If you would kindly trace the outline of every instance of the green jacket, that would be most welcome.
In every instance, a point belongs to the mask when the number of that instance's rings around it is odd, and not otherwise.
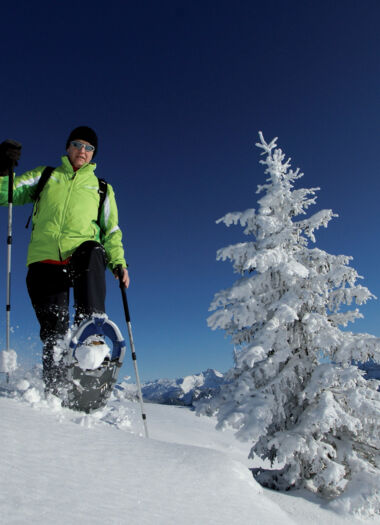
[[[94,172],[96,164],[85,164],[75,173],[68,158],[65,155],[62,159],[62,165],[56,168],[52,173],[40,195],[40,199],[35,203],[33,213],[31,238],[28,250],[27,265],[36,262],[46,260],[64,260],[71,256],[77,247],[84,242],[90,240],[101,242],[105,249],[111,271],[119,264],[126,268],[122,243],[122,234],[118,224],[118,213],[113,189],[109,183],[100,219],[101,230],[97,223],[99,203],[98,180]],[[33,195],[38,182],[45,167],[41,166],[14,178],[13,201],[15,205],[20,205],[33,202]],[[0,177],[0,205],[8,205],[8,177]]]

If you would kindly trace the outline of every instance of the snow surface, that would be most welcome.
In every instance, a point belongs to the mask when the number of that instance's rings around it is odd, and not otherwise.
[[[139,405],[123,397],[123,391],[116,390],[107,407],[91,415],[87,415],[61,408],[57,397],[44,398],[42,384],[33,372],[11,376],[10,391],[6,390],[5,382],[0,391],[1,429],[0,466],[2,475],[0,481],[0,514],[3,523],[12,524],[37,523],[124,524],[239,524],[282,525],[327,523],[333,525],[364,523],[347,515],[339,515],[323,508],[323,501],[305,492],[276,493],[260,487],[253,479],[248,468],[254,466],[247,458],[247,444],[238,442],[230,431],[220,432],[215,430],[215,418],[198,417],[189,408],[146,404],[147,419],[151,439],[144,438]],[[379,517],[367,522],[380,525]]]

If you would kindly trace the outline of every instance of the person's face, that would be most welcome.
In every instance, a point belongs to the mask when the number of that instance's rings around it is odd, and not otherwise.
[[[70,143],[69,147],[67,151],[68,156],[71,163],[74,168],[79,168],[85,164],[91,162],[92,158],[94,154],[94,151],[86,151],[85,145],[91,145],[90,143],[84,140],[78,140],[73,141],[78,145],[82,146],[79,148]]]

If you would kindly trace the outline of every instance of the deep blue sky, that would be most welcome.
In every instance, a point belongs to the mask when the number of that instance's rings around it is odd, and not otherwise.
[[[314,210],[331,207],[340,217],[318,236],[317,246],[330,252],[355,256],[353,264],[373,293],[380,297],[379,253],[380,187],[379,127],[380,119],[380,3],[376,0],[351,0],[183,1],[55,2],[50,0],[3,5],[1,10],[0,55],[1,78],[0,89],[0,140],[11,137],[24,143],[18,174],[42,164],[58,165],[69,131],[79,124],[93,126],[99,137],[97,173],[115,187],[132,283],[128,294],[141,379],[187,375],[211,367],[224,371],[232,365],[232,345],[222,334],[208,330],[206,320],[213,293],[232,284],[236,277],[229,263],[215,262],[216,249],[246,239],[240,229],[216,225],[214,221],[227,212],[256,207],[256,186],[265,180],[255,142],[260,129],[268,140],[278,135],[280,145],[305,174],[300,187],[322,187]],[[14,208],[14,236],[12,274],[12,342],[22,361],[39,361],[38,329],[25,287],[25,262],[29,232],[24,227],[30,208]],[[7,208],[0,210],[2,245],[0,249],[4,312],[0,320],[0,347],[5,345],[5,308]],[[351,329],[380,335],[380,303],[376,300],[363,310],[366,320],[355,323]],[[119,288],[109,276],[108,312],[125,332]],[[123,371],[133,376],[129,356]]]

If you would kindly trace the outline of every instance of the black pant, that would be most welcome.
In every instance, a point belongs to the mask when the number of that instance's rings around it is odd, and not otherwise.
[[[44,344],[43,355],[43,375],[46,383],[57,380],[59,371],[53,360],[53,349],[58,339],[62,338],[68,330],[69,324],[69,296],[70,286],[74,291],[75,321],[76,325],[94,313],[104,313],[106,289],[105,279],[106,259],[104,248],[98,243],[94,241],[86,241],[78,247],[72,256],[68,265],[58,265],[38,262],[30,265],[27,276],[27,283],[28,291],[40,325],[40,337]]]

